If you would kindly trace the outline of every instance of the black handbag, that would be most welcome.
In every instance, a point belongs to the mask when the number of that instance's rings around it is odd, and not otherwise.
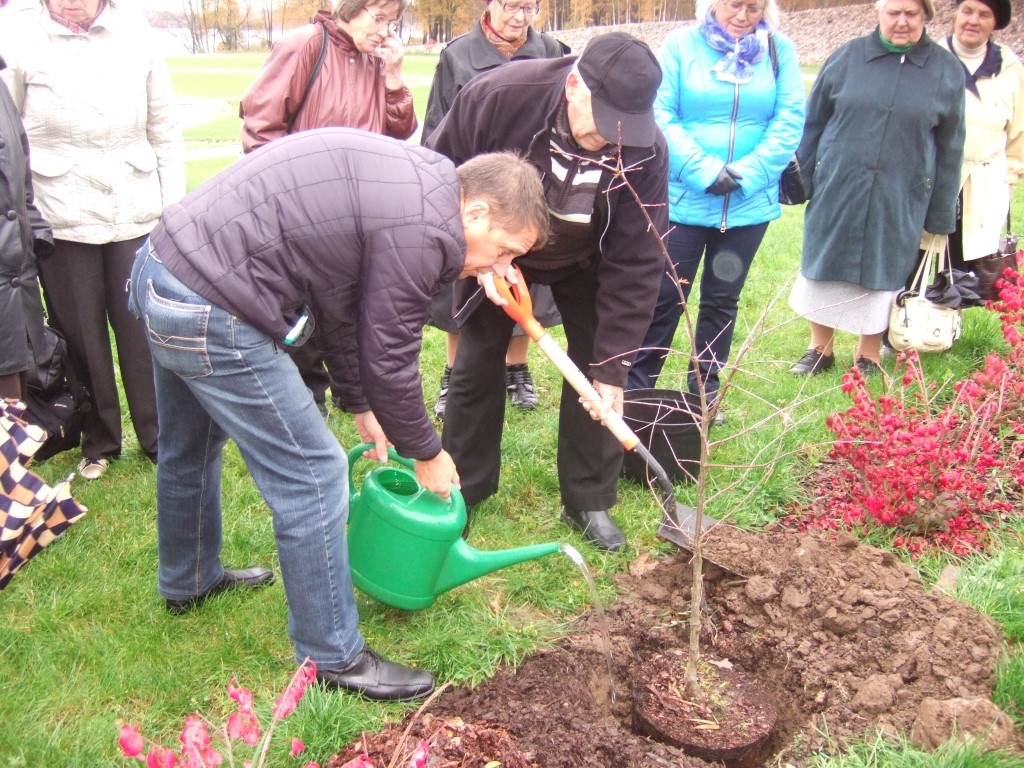
[[[978,293],[983,301],[998,301],[1000,297],[997,281],[1003,278],[1006,269],[1017,270],[1018,237],[1012,234],[1010,213],[1007,217],[1007,236],[1000,239],[999,250],[995,253],[967,263],[977,276],[979,284]]]
[[[27,383],[29,388],[43,394],[49,394],[60,389],[65,379],[68,353],[67,344],[63,336],[48,324],[34,267],[22,274],[23,293],[22,293],[28,344],[32,361],[27,373]]]
[[[795,153],[780,177],[779,188],[779,203],[786,205],[798,205],[808,202],[800,165]],[[777,80],[779,71],[778,57],[773,34],[768,35],[768,47],[774,74]]]
[[[779,203],[786,205],[799,205],[807,202],[807,196],[798,159],[795,154],[780,177],[779,194]]]

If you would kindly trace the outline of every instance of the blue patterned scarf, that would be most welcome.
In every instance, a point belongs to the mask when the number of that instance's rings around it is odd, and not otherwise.
[[[747,83],[753,78],[753,66],[764,58],[768,48],[768,26],[764,20],[759,21],[753,33],[745,35],[738,40],[732,37],[717,21],[710,11],[700,26],[700,32],[710,47],[714,50],[727,54],[711,69],[719,80],[732,83]]]

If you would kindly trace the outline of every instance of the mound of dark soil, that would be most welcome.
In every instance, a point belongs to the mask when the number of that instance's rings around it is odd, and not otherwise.
[[[722,524],[710,532],[705,547],[721,567],[707,566],[705,578],[707,602],[703,644],[705,658],[753,674],[775,699],[780,711],[778,728],[758,759],[758,764],[803,766],[810,755],[831,743],[839,747],[878,731],[908,734],[923,698],[990,697],[1002,640],[993,621],[942,593],[926,591],[913,569],[892,555],[843,536],[833,540],[781,531],[748,533]],[[379,765],[387,765],[406,726],[411,725],[410,746],[439,733],[426,766],[485,766],[496,761],[510,768],[580,766],[708,766],[704,762],[633,732],[632,699],[639,669],[653,656],[686,651],[691,572],[688,554],[679,552],[657,561],[642,553],[621,580],[621,598],[606,612],[613,646],[616,699],[613,703],[600,630],[591,618],[578,634],[473,688],[446,692],[428,706],[431,716],[391,727],[338,754],[328,765],[337,768],[364,748]]]

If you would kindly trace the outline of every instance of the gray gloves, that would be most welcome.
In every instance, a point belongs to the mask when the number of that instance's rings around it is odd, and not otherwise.
[[[723,166],[716,180],[705,189],[705,193],[710,194],[723,196],[741,188],[737,180],[742,179],[741,175],[731,169],[727,166]]]

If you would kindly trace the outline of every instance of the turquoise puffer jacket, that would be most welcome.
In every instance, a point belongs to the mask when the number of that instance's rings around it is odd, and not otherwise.
[[[696,25],[676,31],[665,39],[660,58],[664,75],[655,105],[655,115],[669,146],[669,190],[670,220],[683,224],[727,228],[764,223],[782,216],[778,200],[778,180],[799,144],[803,128],[805,95],[794,47],[789,39],[775,33],[779,70],[777,80],[769,53],[755,66],[752,80],[739,85],[718,80],[711,69],[723,56],[708,45]],[[726,163],[741,175],[741,189],[726,196],[704,193]]]

